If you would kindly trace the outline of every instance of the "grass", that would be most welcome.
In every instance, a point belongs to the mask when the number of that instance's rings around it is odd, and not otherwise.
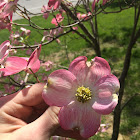
[[[131,32],[132,32],[133,22],[134,9],[130,7],[130,9],[117,14],[100,14],[97,19],[98,23],[100,42],[101,47],[102,55],[109,63],[112,69],[112,73],[119,77],[121,73],[123,67],[123,63],[124,57],[130,38]],[[84,55],[88,57],[88,60],[92,59],[95,55],[95,53],[92,48],[88,43],[75,34],[69,33],[68,35],[60,38],[61,44],[56,43],[55,41],[50,44],[43,46],[40,58],[44,60],[51,60],[57,64],[69,67],[69,60],[72,61],[76,56]],[[124,136],[128,136],[132,140],[140,140],[140,132],[138,131],[140,127],[140,97],[137,96],[125,107],[122,113],[121,117],[120,134]],[[140,39],[139,39],[133,49],[132,52],[131,64],[126,81],[125,90],[125,95],[123,99],[124,104],[131,96],[140,91],[140,78],[139,80],[140,75],[139,71],[140,67]],[[33,44],[36,42],[40,42],[43,32],[44,31],[39,31],[35,30],[30,27],[27,28],[32,31],[29,39],[28,40],[29,44]],[[46,21],[40,16],[38,17],[33,17],[32,20],[40,26],[43,27],[47,27],[51,26],[51,16]],[[4,41],[9,39],[9,32],[6,30],[2,30],[0,33],[0,44]],[[110,139],[111,135],[106,133],[102,135],[103,137],[99,134],[90,139],[94,140],[106,140]],[[59,67],[55,67],[50,71],[46,73],[42,68],[37,74],[45,72],[45,74],[48,75],[54,70]],[[26,50],[18,51],[17,56],[25,56]],[[25,20],[18,20],[17,23],[22,23],[26,24],[29,23]],[[112,7],[107,9],[109,11],[116,9],[116,5],[112,5]],[[28,80],[35,82],[36,80],[31,75]],[[90,23],[85,23],[85,24],[89,31],[91,30],[89,24]],[[104,122],[108,121],[111,125],[110,119],[106,118]],[[67,46],[67,50],[69,59],[67,59],[66,50],[66,44]],[[24,77],[24,72],[22,72],[22,76]],[[39,78],[41,81],[41,74]]]

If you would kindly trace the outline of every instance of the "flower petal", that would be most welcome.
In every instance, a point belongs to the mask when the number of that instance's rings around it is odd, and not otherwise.
[[[95,57],[91,63],[91,65],[89,69],[89,71],[86,78],[86,83],[89,83],[87,84],[92,86],[93,84],[94,83],[99,80],[102,76],[111,74],[111,70],[109,65],[107,61],[104,59],[100,57]]]
[[[41,50],[41,45],[39,45],[39,47],[34,50],[29,59],[27,65],[27,67],[32,69],[32,67],[34,64],[34,62],[35,64],[38,59],[39,61],[39,58]]]
[[[56,3],[54,5],[54,10],[58,9],[61,3],[61,0],[60,0],[56,1]]]
[[[102,98],[110,97],[112,94],[117,93],[120,87],[120,84],[118,79],[115,75],[111,74],[110,75],[104,76],[98,80],[96,84],[94,86],[95,90],[94,90],[96,94],[95,96],[99,96],[97,97]]]
[[[117,94],[113,94],[112,96],[107,98],[101,99],[102,98],[97,98],[92,107],[93,107],[94,110],[98,113],[104,115],[110,114],[114,109],[116,106],[118,102],[118,95]]]
[[[25,71],[28,72],[28,73],[33,74],[33,73],[36,73],[40,69],[40,60],[38,59],[36,61],[31,67],[30,69],[27,67],[27,69]],[[30,70],[30,69],[32,69]],[[32,73],[32,72],[34,72]],[[32,70],[32,71],[31,71]]]
[[[95,101],[92,107],[93,107],[93,108],[97,113],[106,115],[107,114],[111,113],[114,109],[116,106],[118,102],[118,95],[116,94],[118,91],[120,87],[119,81],[116,76],[115,76],[111,74],[112,75],[108,75],[101,78],[99,80],[95,85]]]
[[[4,41],[0,46],[0,60],[3,56],[4,57],[5,54],[7,50],[10,45],[10,41],[8,40],[6,41]]]
[[[76,77],[78,81],[79,85],[81,85],[82,86],[84,82],[87,75],[88,70],[87,63],[86,65],[87,58],[84,56],[80,56],[78,57],[72,61],[69,67],[69,71],[73,73]]]
[[[66,70],[60,69],[62,70],[57,70],[50,74],[50,76],[48,78],[48,84],[45,88],[44,86],[43,97],[45,101],[48,105],[61,106],[67,105],[69,103],[75,99],[74,93],[75,93],[78,86],[77,83],[76,77],[70,72]]]
[[[3,71],[3,73],[4,71],[3,76],[6,76],[14,74],[19,72],[25,69],[27,64],[27,61],[24,59],[20,57],[12,56],[14,57],[8,57],[5,63],[5,68],[0,69],[0,71]]]
[[[92,136],[97,132],[99,127],[100,127],[100,115],[95,112],[90,105],[90,104],[75,102],[72,103],[66,106],[62,107],[58,115],[61,127],[66,130],[70,130],[78,128],[80,132],[80,135],[85,138],[88,138]]]

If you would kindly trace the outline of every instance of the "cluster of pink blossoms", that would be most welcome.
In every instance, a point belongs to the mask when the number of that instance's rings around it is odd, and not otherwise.
[[[38,46],[30,55],[30,57],[23,57],[13,56],[13,50],[15,49],[11,49],[12,47],[12,45],[10,45],[10,41],[8,40],[6,41],[4,41],[0,46],[0,77],[12,75],[16,74],[22,71],[24,71],[30,74],[36,73],[40,68],[40,66],[45,67],[45,70],[48,71],[53,68],[53,63],[50,61],[44,62],[44,63],[39,60],[39,58],[41,50],[41,45]],[[14,80],[19,82],[19,84],[23,84],[24,82],[20,76],[20,74],[18,75],[13,76]],[[8,88],[5,85],[5,93],[9,93],[9,91],[15,90],[15,88],[12,84],[12,86]],[[42,77],[41,81],[47,81],[47,77],[44,73],[40,75]],[[31,33],[29,32],[23,28],[22,30],[27,31],[26,33]],[[0,92],[1,94],[1,90]]]
[[[77,18],[80,20],[85,19],[83,20],[87,20],[90,15],[92,15],[91,12],[89,12],[86,14],[77,13]]]
[[[18,0],[0,0],[0,29],[3,29],[8,28],[6,29],[11,30],[11,23],[14,10],[15,11],[17,4]]]
[[[12,45],[23,45],[23,43],[27,40],[24,38],[28,38],[30,36],[31,32],[31,31],[22,27],[21,26],[20,31],[16,31],[14,34],[13,31],[10,35],[10,38],[9,36]]]
[[[54,10],[55,12],[55,10],[59,9],[60,13],[57,14],[56,17],[52,19],[51,23],[55,25],[56,26],[58,26],[59,23],[63,21],[64,17],[62,15],[61,9],[59,7],[62,1],[63,0],[49,0],[48,5],[43,5],[41,12],[43,13],[43,17],[46,19],[47,19],[51,11]],[[86,20],[88,19],[90,15],[93,15],[91,14],[93,13],[89,12],[85,14],[77,13],[77,18],[80,20],[84,20],[82,19]],[[96,10],[95,9],[96,2],[97,3],[101,0],[93,0],[92,5],[92,11]],[[70,2],[68,3],[64,1],[67,6],[72,6],[72,3]],[[106,4],[108,0],[103,0],[103,3],[101,4],[105,5]]]
[[[52,10],[57,10],[58,9],[60,5],[62,0],[49,0],[48,5],[43,5],[41,12],[43,13],[43,16],[46,20],[48,18],[49,14],[51,11]]]
[[[44,35],[48,41],[54,40],[53,39],[53,38],[64,32],[63,28],[60,27],[55,29],[50,30],[50,32],[46,31],[44,31]],[[55,42],[60,43],[60,40],[58,39],[55,40],[57,41]]]
[[[57,70],[50,74],[48,78],[48,82],[44,88],[43,95],[44,100],[48,105],[61,107],[61,109],[58,116],[61,127],[66,130],[78,129],[82,137],[88,138],[94,135],[98,130],[100,126],[101,115],[105,115],[111,113],[114,109],[118,101],[118,97],[117,93],[120,87],[120,85],[117,77],[111,74],[111,70],[109,65],[107,61],[100,57],[95,57],[91,62],[87,62],[87,58],[84,56],[80,56],[72,61],[70,65],[68,70],[60,69],[62,70]]]

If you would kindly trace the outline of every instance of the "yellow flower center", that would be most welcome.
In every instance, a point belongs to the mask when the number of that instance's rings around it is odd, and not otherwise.
[[[89,100],[90,100],[92,96],[91,91],[88,87],[86,88],[83,86],[82,86],[77,89],[77,93],[75,95],[78,101],[84,103]]]

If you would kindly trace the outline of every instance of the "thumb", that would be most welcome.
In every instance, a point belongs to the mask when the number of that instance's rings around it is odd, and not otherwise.
[[[33,129],[35,128],[35,130],[34,134],[36,134],[36,140],[37,138],[37,137],[42,140],[46,140],[47,137],[49,139],[50,137],[59,126],[58,115],[60,108],[55,106],[52,106],[50,107],[36,120],[30,124]]]

